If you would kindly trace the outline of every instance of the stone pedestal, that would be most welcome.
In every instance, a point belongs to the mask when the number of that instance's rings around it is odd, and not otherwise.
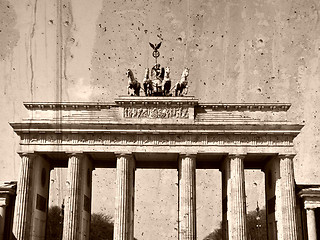
[[[21,164],[19,180],[17,187],[17,196],[16,201],[15,216],[13,228],[13,233],[16,240],[26,240],[30,239],[30,231],[32,208],[32,200],[31,202],[32,194],[32,181],[33,167],[34,155],[30,154],[25,154],[21,156]]]
[[[64,221],[63,230],[63,240],[89,239],[89,225],[90,223],[85,215],[91,214],[91,172],[92,170],[91,163],[85,155],[81,154],[71,154],[69,158],[68,166],[67,185],[67,193],[65,201]],[[85,187],[88,181],[90,181],[89,191],[85,191]]]
[[[115,204],[115,210],[114,233],[114,240],[133,240],[134,236],[134,194],[135,162],[133,156],[130,154],[118,154],[117,157],[117,177],[116,184],[117,184]]]
[[[178,232],[180,240],[196,240],[197,235],[196,234],[196,171],[196,155],[180,155],[179,162],[179,232]]]
[[[307,208],[306,210],[307,226],[308,240],[317,240],[317,235],[316,222],[315,213],[314,209],[310,208]]]
[[[297,240],[297,226],[296,207],[296,203],[295,184],[294,180],[293,159],[294,155],[279,155],[281,187],[281,203],[282,223],[283,235],[283,239],[290,240]]]
[[[246,226],[246,204],[244,169],[243,160],[246,155],[229,155],[225,160],[223,168],[223,186],[225,194],[225,199],[223,199],[223,203],[226,204],[226,209],[224,210],[226,217],[223,219],[228,223],[224,223],[224,239],[241,240],[247,239]]]

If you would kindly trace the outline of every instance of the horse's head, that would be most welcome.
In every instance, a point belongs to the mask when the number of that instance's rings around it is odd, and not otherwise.
[[[165,77],[169,77],[170,73],[170,69],[171,68],[167,67],[165,69]]]
[[[130,69],[128,69],[126,73],[126,75],[132,82],[134,80],[134,76],[132,70]]]
[[[188,77],[189,73],[189,68],[185,68],[182,74],[182,77]]]
[[[149,68],[146,68],[145,71],[145,78],[148,79],[149,77]]]
[[[130,75],[131,70],[129,69],[127,69],[126,76],[129,77]]]

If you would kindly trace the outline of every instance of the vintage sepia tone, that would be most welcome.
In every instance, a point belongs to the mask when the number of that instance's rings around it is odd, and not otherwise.
[[[318,158],[319,154],[319,103],[320,98],[319,65],[320,44],[319,35],[319,3],[315,1],[195,1],[191,0],[173,1],[87,1],[60,0],[54,1],[4,1],[0,1],[0,41],[1,115],[0,119],[2,152],[0,176],[0,239],[48,239],[49,210],[55,207],[60,208],[59,239],[92,239],[92,214],[101,213],[111,219],[113,240],[151,239],[210,240],[218,232],[221,239],[317,239],[320,235],[320,186]],[[254,216],[254,236],[249,216]],[[259,218],[264,210],[265,218]]]

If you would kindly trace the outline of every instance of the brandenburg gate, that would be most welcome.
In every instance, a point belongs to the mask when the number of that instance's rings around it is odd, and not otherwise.
[[[135,169],[140,168],[162,168],[177,169],[179,180],[178,232],[179,240],[196,240],[196,169],[219,169],[222,173],[222,193],[223,233],[224,239],[242,240],[247,239],[246,218],[245,169],[261,169],[265,174],[265,182],[268,234],[268,239],[296,240],[298,236],[295,187],[293,165],[294,156],[293,141],[303,126],[286,121],[286,113],[291,104],[269,103],[240,104],[200,103],[196,98],[190,96],[178,97],[154,96],[146,97],[130,96],[117,98],[113,103],[90,102],[34,103],[24,103],[31,116],[20,123],[10,123],[14,130],[20,137],[21,170],[18,184],[13,233],[17,240],[44,239],[48,205],[50,170],[56,167],[68,167],[67,192],[65,199],[63,234],[63,240],[89,239],[92,190],[92,171],[96,168],[116,168],[116,191],[114,233],[114,240],[132,240],[134,235]]]

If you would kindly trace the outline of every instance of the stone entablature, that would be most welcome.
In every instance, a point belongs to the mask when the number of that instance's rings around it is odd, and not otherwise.
[[[124,147],[128,151],[153,151],[156,147],[159,152],[176,151],[183,146],[187,150],[196,147],[198,152],[221,152],[221,148],[244,148],[248,152],[269,153],[275,150],[268,147],[272,147],[283,153],[293,153],[293,139],[300,131],[301,125],[284,121],[285,117],[277,121],[262,120],[257,118],[257,114],[273,116],[275,112],[284,115],[290,106],[289,104],[271,104],[267,103],[257,104],[199,104],[197,99],[193,97],[120,97],[113,103],[24,103],[30,111],[30,118],[25,120],[21,123],[10,123],[21,138],[21,151],[51,151],[59,146],[59,151],[69,151],[71,147],[75,150],[84,151],[104,151],[106,145],[110,151],[121,151]]]
[[[298,195],[303,199],[304,207],[306,209],[311,209],[320,208],[320,186],[315,187],[309,186],[311,187],[305,186],[299,193]]]
[[[96,121],[101,122],[133,122],[138,123],[145,120],[145,122],[151,122],[184,123],[196,123],[233,121],[246,123],[251,122],[272,121],[280,122],[281,121],[287,121],[286,116],[286,111],[290,108],[290,104],[274,103],[199,103],[197,98],[191,97],[120,97],[113,103],[91,102],[64,102],[58,103],[50,102],[46,103],[42,102],[30,103],[24,103],[25,107],[30,110],[29,121],[65,121],[67,122],[81,120],[87,122],[92,122]]]

